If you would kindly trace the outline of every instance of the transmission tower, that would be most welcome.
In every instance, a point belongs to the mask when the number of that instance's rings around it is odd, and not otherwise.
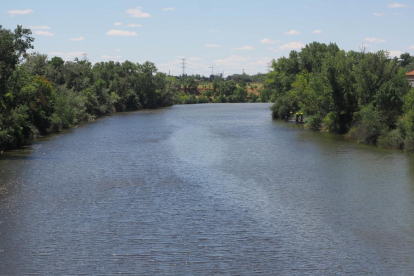
[[[89,54],[85,53],[82,54],[84,61],[87,61],[88,60],[87,57]]]
[[[180,60],[182,60],[182,71],[183,69],[182,75],[184,79],[186,64],[186,61],[185,63],[186,59],[184,58]]]
[[[214,75],[213,70],[214,66],[213,68],[213,64],[211,67],[207,67],[212,69],[212,75]]]
[[[271,69],[269,68],[271,68],[271,64],[273,63],[269,62],[267,64],[268,71],[269,73]]]

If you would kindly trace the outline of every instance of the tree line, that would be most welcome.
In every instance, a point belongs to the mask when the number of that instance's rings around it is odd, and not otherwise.
[[[110,61],[93,64],[85,60],[64,61],[59,57],[54,57],[49,60],[47,56],[37,53],[28,54],[27,51],[34,48],[30,29],[26,29],[19,25],[14,31],[4,29],[0,24],[0,150],[11,149],[23,144],[28,138],[54,131],[58,131],[91,119],[100,116],[116,112],[137,110],[145,108],[155,108],[172,105],[176,102],[177,90],[172,81],[166,74],[158,72],[154,64],[150,62],[140,64],[127,61],[122,63]]]
[[[377,144],[383,147],[401,148],[408,152],[414,151],[414,90],[410,86],[405,73],[414,70],[414,58],[407,53],[402,54],[399,58],[391,58],[387,51],[369,52],[343,51],[334,43],[327,45],[322,43],[314,42],[307,45],[300,51],[291,51],[288,57],[283,57],[273,61],[272,71],[267,74],[264,83],[264,89],[260,95],[262,100],[275,102],[271,108],[273,118],[284,118],[292,112],[300,112],[308,116],[307,125],[312,129],[344,134],[355,139],[359,142]]]

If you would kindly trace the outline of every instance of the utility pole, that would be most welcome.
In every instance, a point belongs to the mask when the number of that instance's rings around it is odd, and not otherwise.
[[[243,72],[243,76],[245,73],[244,68],[243,70],[242,68]]]
[[[183,81],[184,79],[185,71],[186,65],[185,67],[186,63],[185,61],[187,60],[184,58],[180,60],[182,60],[182,71],[183,69],[182,77]]]
[[[212,69],[212,75],[214,75],[213,72],[213,68],[214,68],[212,64],[212,67],[208,67]]]
[[[87,61],[88,60],[87,57],[89,54],[85,53],[82,54],[84,61]]]
[[[271,64],[271,62],[268,62],[267,64],[268,72],[270,72]]]

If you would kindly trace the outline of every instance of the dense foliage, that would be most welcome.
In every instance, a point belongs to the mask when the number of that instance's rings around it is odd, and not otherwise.
[[[400,59],[390,57],[387,51],[381,51],[374,53],[362,51],[358,52],[340,50],[336,44],[325,44],[314,42],[304,47],[300,52],[292,51],[288,57],[283,57],[273,62],[272,70],[266,77],[261,98],[273,100],[274,104],[271,108],[274,118],[284,118],[291,112],[302,112],[309,117],[308,122],[309,127],[320,130],[325,130],[336,133],[347,134],[360,142],[378,144],[385,147],[393,147],[412,151],[414,147],[414,93],[404,73],[414,69],[414,58],[407,53],[401,55]]]
[[[89,61],[77,60],[64,62],[60,57],[54,57],[49,60],[47,56],[37,53],[27,54],[27,50],[32,49],[34,40],[31,36],[31,31],[18,26],[14,32],[0,27],[0,150],[17,147],[30,137],[53,131],[57,131],[75,124],[92,119],[97,116],[123,111],[136,110],[144,108],[154,108],[171,105],[176,101],[176,88],[171,80],[163,73],[159,73],[153,63],[136,64],[127,61],[122,63],[114,62],[103,62],[92,65]]]

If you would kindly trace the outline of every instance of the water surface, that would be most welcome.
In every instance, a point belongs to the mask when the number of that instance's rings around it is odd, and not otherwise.
[[[414,159],[396,150],[384,150],[347,141],[339,136],[304,130],[294,125],[272,120],[267,104],[208,104],[177,106],[169,108],[116,115],[55,135],[40,139],[25,148],[9,152],[0,156],[0,275],[44,274],[49,275],[112,275],[116,274],[149,275],[250,275],[254,274],[273,275],[410,275],[414,270]]]

